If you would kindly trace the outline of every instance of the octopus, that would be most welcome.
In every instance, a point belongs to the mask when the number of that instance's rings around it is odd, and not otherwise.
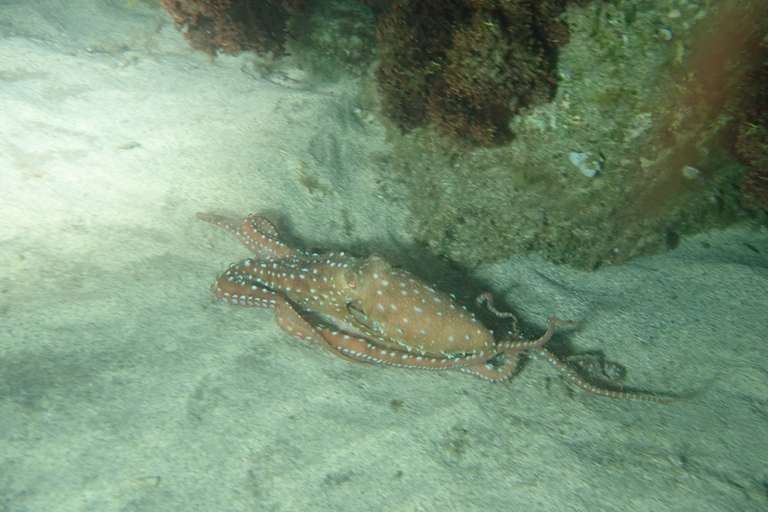
[[[538,339],[526,339],[520,336],[513,314],[496,310],[490,293],[482,293],[475,303],[497,318],[512,319],[512,327],[499,334],[486,327],[477,315],[458,303],[454,296],[443,292],[406,271],[393,266],[380,256],[354,257],[344,252],[310,253],[293,248],[282,241],[275,226],[261,214],[252,214],[239,222],[218,215],[198,213],[198,218],[218,226],[235,237],[256,256],[234,264],[218,276],[211,289],[221,302],[233,305],[273,309],[277,323],[284,331],[308,343],[319,345],[341,359],[356,363],[385,365],[416,370],[453,371],[470,374],[492,382],[505,381],[517,372],[520,357],[545,361],[554,366],[560,375],[580,389],[599,396],[662,403],[670,402],[670,398],[662,395],[617,389],[616,382],[624,376],[623,367],[592,356],[574,356],[562,359],[545,347],[557,327],[574,323],[554,317],[549,317],[547,330]]]

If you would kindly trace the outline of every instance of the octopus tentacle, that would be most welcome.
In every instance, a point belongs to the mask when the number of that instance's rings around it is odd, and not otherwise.
[[[211,288],[217,298],[223,302],[235,305],[251,307],[268,308],[274,308],[277,303],[284,299],[281,295],[265,288],[249,285],[240,279],[236,279],[231,271],[227,271],[219,276]],[[233,264],[230,268],[231,270],[237,267]]]
[[[512,376],[517,368],[517,362],[519,353],[540,348],[551,339],[557,325],[567,325],[572,322],[550,317],[548,330],[539,338],[535,340],[508,340],[497,344],[498,353],[495,357],[502,357],[506,359],[500,364],[493,364],[493,361],[488,360],[473,366],[461,369],[462,372],[471,374],[492,382],[501,382]],[[478,303],[485,301],[489,309],[495,314],[501,317],[514,316],[510,313],[501,313],[492,306],[492,299],[489,294],[485,293],[477,298]]]
[[[328,343],[319,330],[306,320],[286,298],[281,295],[266,289],[246,285],[241,282],[220,278],[212,287],[215,294],[223,302],[241,306],[274,309],[276,322],[286,332],[304,341],[320,345],[346,361],[359,362],[353,358],[347,356]]]
[[[449,370],[473,366],[488,359],[492,354],[479,352],[452,357],[442,357],[423,355],[402,350],[391,349],[376,345],[365,340],[337,331],[324,328],[318,328],[324,339],[336,350],[360,362],[384,364],[392,366],[407,368],[414,368],[437,371],[442,370]]]
[[[495,357],[505,357],[505,360],[498,364],[494,364],[493,358],[473,366],[458,369],[463,373],[467,373],[491,382],[501,382],[507,380],[514,374],[517,369],[518,354],[513,352],[506,352]]]
[[[616,385],[626,377],[626,369],[621,365],[615,362],[607,361],[601,356],[577,354],[566,357],[565,362],[578,368],[591,379],[599,381],[609,385]]]
[[[462,368],[461,371],[492,382],[501,382],[512,376],[517,368],[518,354],[525,351],[539,349],[552,338],[556,326],[570,324],[570,320],[564,320],[554,317],[549,317],[549,326],[544,334],[536,340],[509,340],[498,343],[496,347],[499,351],[497,355],[479,364],[466,368]],[[502,313],[493,307],[493,299],[488,293],[484,293],[477,298],[477,303],[486,302],[489,310],[497,316],[504,318],[513,317],[512,313]],[[495,357],[502,357],[506,359],[500,364],[494,364],[491,360]]]
[[[488,292],[484,292],[477,296],[475,303],[478,307],[484,304],[489,311],[495,315],[500,318],[511,318],[515,319],[515,315],[510,312],[502,312],[495,308],[493,304],[494,302],[493,296]]]
[[[547,361],[559,370],[560,374],[577,387],[583,390],[596,395],[605,397],[629,399],[641,401],[665,404],[675,401],[675,397],[670,397],[660,396],[649,393],[621,391],[616,391],[598,387],[591,384],[583,379],[568,365],[548,350],[544,348],[540,348],[536,350],[529,352],[529,356],[534,359],[541,359]]]
[[[557,325],[568,325],[573,322],[560,319],[556,317],[548,318],[549,326],[546,332],[536,340],[511,340],[500,342],[497,346],[499,353],[496,357],[500,356],[507,359],[501,364],[495,364],[491,361],[486,361],[480,364],[467,368],[462,368],[461,371],[471,374],[492,382],[501,382],[513,375],[517,367],[517,361],[519,353],[526,353],[540,349],[552,338]],[[488,309],[498,316],[503,317],[513,317],[512,313],[501,313],[492,306],[492,298],[486,293],[478,297],[478,304],[483,301],[487,302]]]
[[[361,363],[360,361],[348,356],[331,345],[325,338],[320,330],[311,324],[297,312],[292,305],[286,301],[275,309],[275,317],[278,324],[283,330],[304,341],[317,344],[324,347],[338,357],[346,361],[357,363]]]
[[[239,223],[223,216],[198,212],[195,217],[211,223],[221,228],[235,237],[249,249],[263,259],[281,259],[293,256],[302,257],[303,253],[290,247],[279,240],[279,235],[273,224],[260,214],[252,214]]]
[[[552,338],[556,326],[562,326],[574,324],[573,322],[568,320],[563,320],[556,317],[550,317],[548,320],[549,326],[547,330],[540,338],[533,340],[509,340],[500,342],[498,345],[499,350],[507,352],[518,352],[540,348]]]

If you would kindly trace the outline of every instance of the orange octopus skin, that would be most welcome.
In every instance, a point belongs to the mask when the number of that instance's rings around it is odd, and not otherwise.
[[[568,380],[581,389],[597,395],[661,403],[670,402],[672,398],[646,393],[611,390],[596,386],[581,377],[573,367],[558,358],[543,346],[552,336],[556,326],[572,323],[552,317],[545,335],[535,340],[522,340],[513,333],[508,333],[499,340],[472,313],[449,296],[403,270],[393,267],[381,257],[355,258],[344,253],[309,254],[290,247],[281,241],[275,228],[262,214],[252,214],[238,223],[217,215],[198,213],[197,217],[218,226],[233,235],[254,253],[255,257],[230,266],[212,286],[213,293],[223,302],[235,305],[275,309],[277,324],[287,332],[305,341],[320,345],[342,359],[359,363],[374,363],[421,370],[452,370],[472,374],[493,382],[504,381],[516,371],[518,355],[549,361]],[[493,308],[490,295],[482,294],[477,303],[486,302],[489,310],[500,317],[512,317]]]

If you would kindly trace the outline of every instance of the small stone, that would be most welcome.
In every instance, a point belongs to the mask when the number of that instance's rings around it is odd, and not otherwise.
[[[600,159],[593,158],[590,153],[571,152],[569,155],[569,159],[572,164],[577,167],[582,174],[589,178],[593,178],[601,168],[602,163]]]
[[[700,177],[701,173],[697,168],[687,165],[682,168],[682,173],[685,178],[690,179],[697,179]]]

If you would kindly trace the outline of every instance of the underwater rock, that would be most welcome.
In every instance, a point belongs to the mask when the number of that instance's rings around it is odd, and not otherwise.
[[[171,16],[177,29],[183,31],[192,48],[213,55],[220,53],[234,54],[244,51],[254,51],[258,53],[272,52],[277,56],[285,51],[286,33],[286,24],[291,16],[300,12],[304,5],[304,0],[160,0],[163,7]]]
[[[533,2],[518,0],[415,0],[395,5],[381,20],[379,32],[381,62],[376,72],[385,115],[403,131],[432,122],[444,134],[461,143],[479,146],[501,146],[512,138],[508,121],[525,106],[548,101],[552,98],[557,80],[554,72],[558,48],[568,42],[568,28],[559,17],[563,12],[567,0],[552,0]]]
[[[736,135],[727,123],[736,114],[756,63],[764,62],[760,42],[765,40],[765,0],[724,0],[712,6],[692,5],[670,18],[668,1],[652,0],[646,3],[626,1],[570,5],[564,15],[570,29],[570,43],[558,49],[558,82],[555,100],[526,108],[508,124],[516,136],[506,144],[488,148],[468,147],[438,134],[436,130],[415,124],[402,135],[390,137],[395,146],[388,188],[409,203],[414,237],[436,254],[470,267],[518,254],[536,252],[553,261],[588,269],[671,248],[669,231],[679,237],[755,217],[745,206],[742,187],[748,172],[723,145],[723,137]],[[401,104],[410,108],[400,120],[427,123],[432,102],[428,91],[406,87],[434,79],[400,69],[403,80]],[[744,147],[754,157],[768,142],[757,127],[744,124]],[[759,180],[758,159],[752,159],[753,173],[747,184],[758,197],[768,181]],[[671,41],[658,36],[659,20],[676,35]],[[599,178],[581,180],[573,166],[588,176],[599,171]],[[600,155],[600,168],[583,166]],[[414,54],[430,48],[411,42]],[[393,109],[392,96],[384,101],[385,109]],[[753,124],[764,117],[749,117]],[[407,37],[400,47],[406,51]]]

